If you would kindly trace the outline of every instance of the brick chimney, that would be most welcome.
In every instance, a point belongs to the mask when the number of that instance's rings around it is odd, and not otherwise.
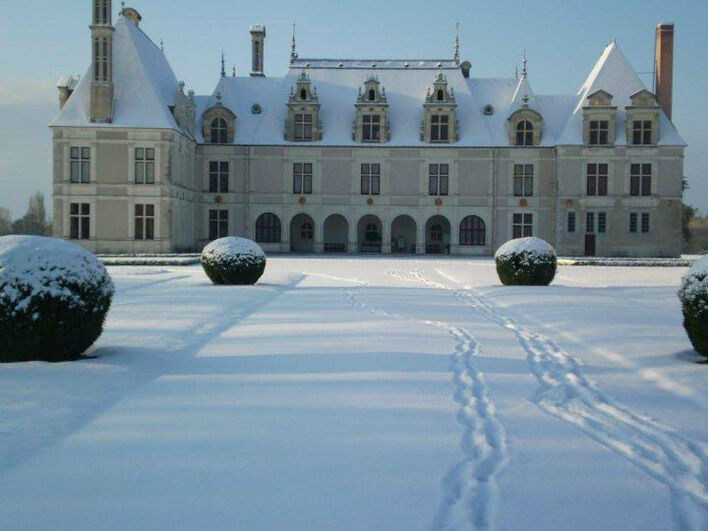
[[[655,89],[658,102],[663,109],[668,118],[672,119],[673,77],[674,23],[668,24],[658,24],[656,31],[656,49],[655,47],[656,72]]]

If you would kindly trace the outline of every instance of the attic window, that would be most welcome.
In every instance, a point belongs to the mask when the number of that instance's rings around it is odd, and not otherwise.
[[[375,91],[374,89],[370,89],[368,95],[368,100],[371,101],[375,101],[376,98]]]
[[[483,110],[483,112],[486,116],[490,116],[494,114],[494,107],[490,104],[486,104]]]
[[[306,100],[307,98],[307,93],[306,89],[302,88],[300,92],[300,99],[302,100]]]
[[[442,89],[439,89],[437,92],[437,101],[444,101],[444,94]]]
[[[253,104],[251,108],[251,113],[255,115],[258,115],[262,113],[262,108],[259,104],[255,103],[257,104]]]

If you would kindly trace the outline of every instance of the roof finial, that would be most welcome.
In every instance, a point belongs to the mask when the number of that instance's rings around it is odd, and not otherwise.
[[[225,77],[226,76],[225,63],[225,55],[222,49],[221,60],[221,77]]]
[[[235,64],[232,69],[232,77],[236,78],[236,69]]]
[[[460,25],[458,20],[456,23],[456,35],[454,49],[454,60],[456,64],[459,64],[460,60],[460,48],[459,35],[459,31]]]
[[[121,11],[125,9],[125,0],[121,0]]]
[[[160,48],[163,53],[164,53],[164,42],[162,38],[160,41]]]
[[[523,58],[522,77],[524,79],[526,79],[527,75],[527,54],[526,49],[524,49],[523,54]]]
[[[517,81],[519,77],[519,72],[518,65],[519,64],[515,65],[514,73],[514,77]]]
[[[298,55],[296,47],[296,25],[295,21],[293,21],[292,26],[292,39],[291,46],[290,63],[293,64],[298,57]]]

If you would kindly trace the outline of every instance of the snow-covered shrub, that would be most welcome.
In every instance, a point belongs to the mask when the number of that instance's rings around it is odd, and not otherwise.
[[[201,263],[206,274],[215,284],[236,285],[251,285],[256,283],[264,272],[266,264],[266,256],[261,247],[251,240],[235,237],[228,237],[213,241],[204,248],[201,257]]]
[[[62,240],[31,236],[0,236],[0,362],[9,362],[35,360],[60,361],[77,359],[101,336],[106,315],[109,309],[114,291],[113,283],[105,268],[93,254],[78,246]]]
[[[549,285],[555,277],[557,265],[556,251],[551,245],[539,238],[529,237],[509,241],[499,248],[495,255],[497,272],[501,281],[505,285]]]
[[[708,357],[708,254],[694,264],[683,278],[681,287],[678,294],[682,307],[684,318],[684,327],[696,351],[703,356]]]

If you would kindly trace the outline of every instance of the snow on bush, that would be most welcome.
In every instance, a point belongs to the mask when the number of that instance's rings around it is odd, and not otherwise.
[[[78,246],[62,240],[31,236],[0,236],[0,363],[32,360],[61,361],[79,358],[101,335],[106,315],[109,309],[114,291],[113,283],[105,268],[93,254]]]
[[[497,272],[501,281],[504,285],[548,285],[553,281],[557,267],[557,259],[555,249],[541,238],[528,237],[509,241],[499,248],[495,255]]]
[[[235,237],[228,237],[213,241],[204,248],[201,257],[202,265],[206,274],[215,284],[232,285],[250,285],[255,284],[264,272],[266,264],[266,256],[261,247],[251,240]]]
[[[678,294],[682,307],[684,318],[684,327],[696,351],[703,356],[708,357],[708,254],[694,264],[683,278],[681,287]]]

